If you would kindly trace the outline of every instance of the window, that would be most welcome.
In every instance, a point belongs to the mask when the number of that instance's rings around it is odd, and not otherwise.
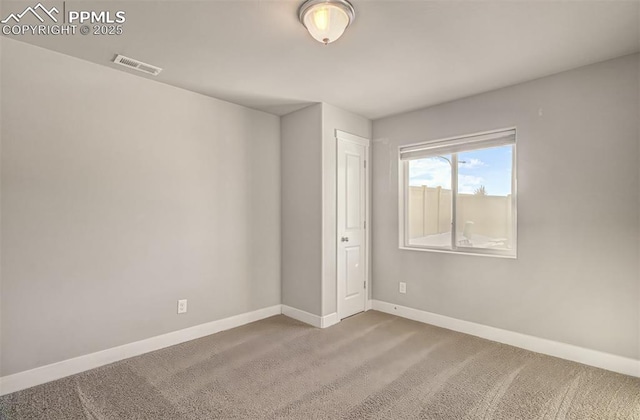
[[[430,250],[516,257],[516,129],[512,129],[404,146],[399,149],[400,169],[400,248]]]

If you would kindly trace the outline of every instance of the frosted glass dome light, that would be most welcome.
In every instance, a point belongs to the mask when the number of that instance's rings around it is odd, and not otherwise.
[[[345,0],[308,0],[300,6],[299,13],[299,19],[314,39],[326,45],[335,41],[343,34],[346,29],[353,21],[355,17],[355,11],[351,3]]]

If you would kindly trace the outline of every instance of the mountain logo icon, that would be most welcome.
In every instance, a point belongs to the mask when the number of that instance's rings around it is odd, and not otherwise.
[[[16,23],[19,23],[22,18],[29,13],[36,17],[40,22],[44,23],[44,18],[40,15],[42,14],[49,17],[53,22],[57,23],[58,21],[54,14],[58,14],[59,10],[55,7],[48,9],[39,2],[37,5],[33,7],[29,6],[21,13],[16,14],[12,13],[3,20],[0,23],[5,24],[12,20]]]

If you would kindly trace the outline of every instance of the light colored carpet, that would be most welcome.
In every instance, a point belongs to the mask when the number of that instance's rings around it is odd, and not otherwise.
[[[238,328],[130,359],[3,397],[0,401],[0,417],[6,419],[366,419],[640,419],[640,379],[630,377],[546,356],[377,312],[372,311],[350,318],[333,327],[321,331],[283,316],[277,316]]]

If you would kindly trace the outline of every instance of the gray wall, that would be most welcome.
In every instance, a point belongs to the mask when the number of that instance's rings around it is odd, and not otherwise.
[[[327,104],[320,103],[286,115],[281,118],[282,141],[282,303],[318,316],[323,316],[335,313],[337,309],[336,260],[336,148],[335,130],[337,129],[371,139],[372,124],[370,120]]]
[[[171,87],[140,77],[11,40],[2,37],[2,180],[1,376],[280,303],[280,137],[278,117]],[[189,313],[176,315],[176,300],[188,298]]]
[[[322,104],[317,104],[281,117],[281,128],[282,220],[282,303],[313,314],[320,315],[321,311],[322,219],[322,160]]]
[[[637,108],[637,121],[639,121],[639,126],[640,126],[640,55],[638,55],[638,60],[639,62],[637,70],[637,82],[639,87],[637,91],[637,103],[639,104]],[[638,312],[637,316],[638,322],[637,345],[637,358],[640,359],[640,304],[638,304]],[[640,274],[640,245],[638,248],[638,270]],[[640,127],[638,128],[638,146],[640,150]],[[637,299],[640,303],[640,283],[638,288],[638,292]],[[640,178],[640,164],[637,164],[639,180]],[[638,196],[640,201],[640,182],[639,181],[638,190]],[[638,211],[639,225],[640,227],[640,211]],[[640,207],[640,202],[639,203],[639,209]]]
[[[638,86],[639,58],[635,55],[605,62],[449,103],[375,121],[373,163],[373,297],[377,299],[465,320],[633,358],[640,358],[639,340],[639,191],[639,97]],[[517,125],[518,133],[518,260],[398,250],[398,178],[397,146],[405,144]],[[407,295],[398,294],[398,281],[407,281]]]

